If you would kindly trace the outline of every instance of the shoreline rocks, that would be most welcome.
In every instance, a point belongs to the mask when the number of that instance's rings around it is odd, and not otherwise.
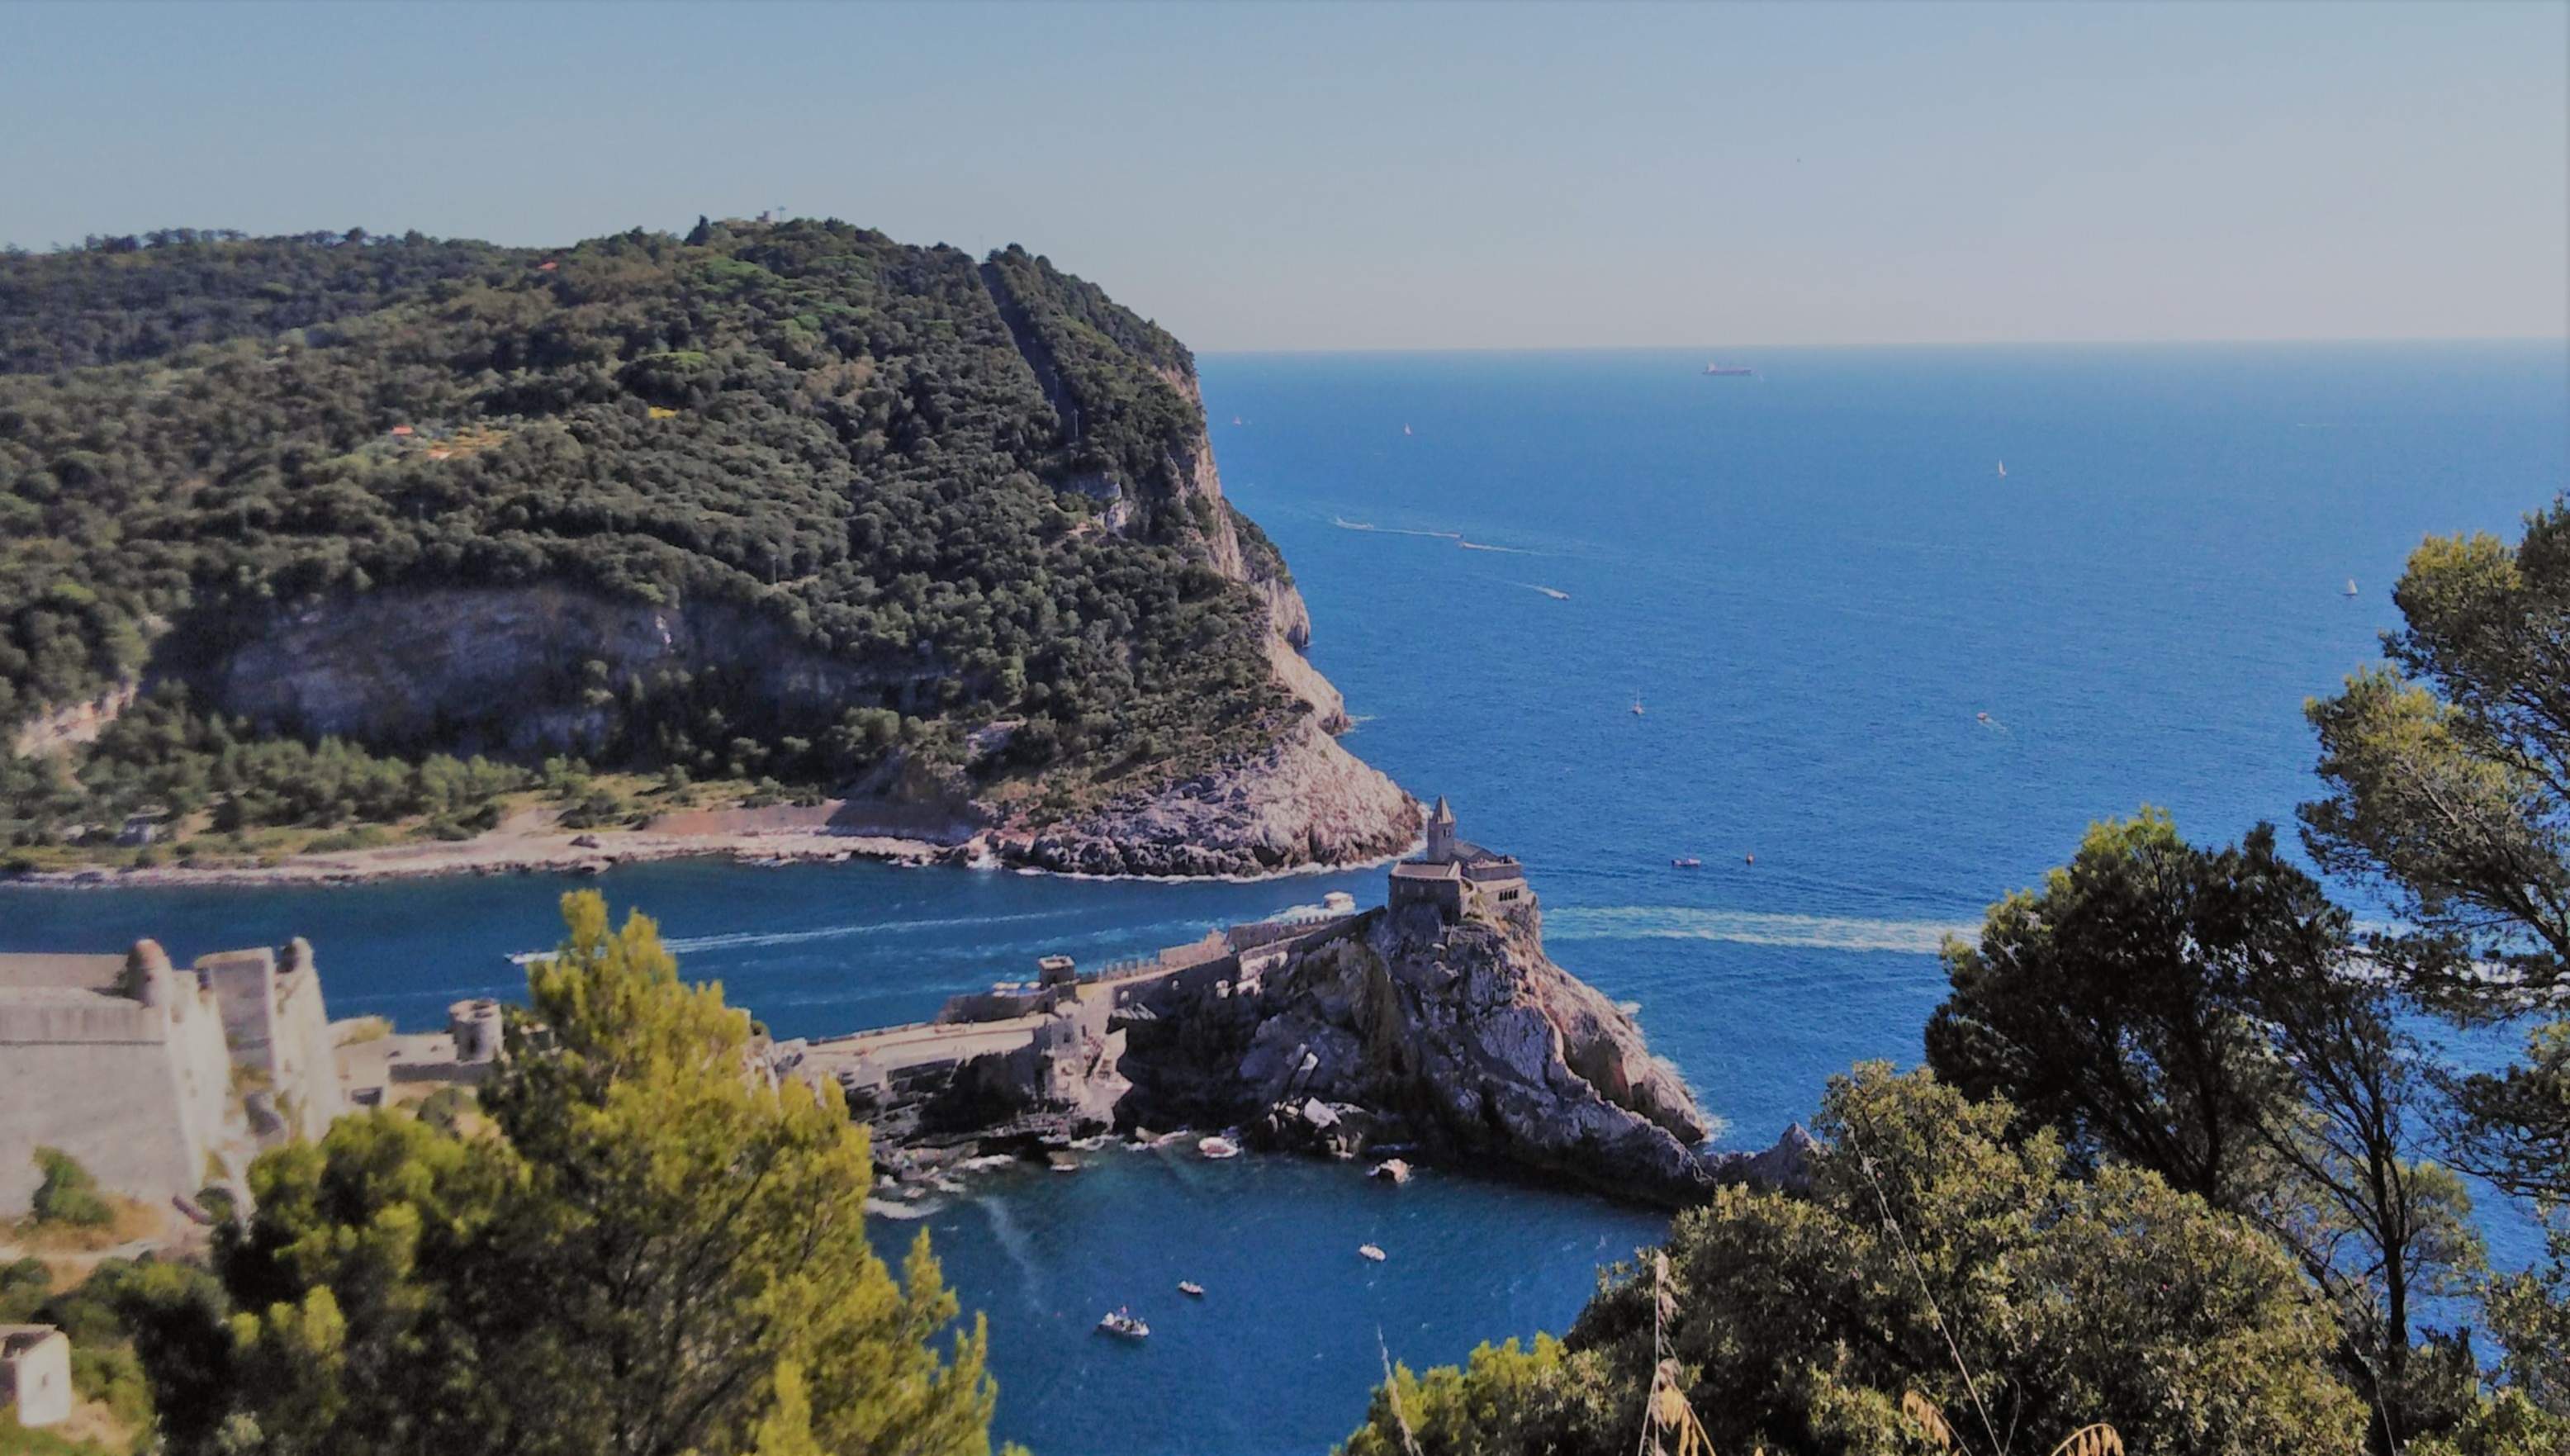
[[[1067,1033],[1006,1051],[911,1064],[888,1077],[855,1073],[850,1103],[897,1165],[913,1155],[1026,1157],[1102,1133],[1147,1140],[1145,1129],[1218,1129],[1264,1151],[1379,1164],[1397,1184],[1415,1162],[1571,1184],[1625,1200],[1683,1208],[1736,1181],[1793,1189],[1804,1185],[1809,1141],[1797,1127],[1763,1153],[1710,1151],[1709,1123],[1675,1069],[1649,1052],[1632,1017],[1543,955],[1539,914],[1528,900],[1444,919],[1428,904],[1367,911],[1272,935],[1270,926],[1235,927],[1174,968],[1134,980],[1086,983],[1055,1012]]]

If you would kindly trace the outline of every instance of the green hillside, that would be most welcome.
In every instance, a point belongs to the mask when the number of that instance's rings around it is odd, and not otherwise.
[[[1186,467],[1204,448],[1188,350],[1093,287],[1013,246],[984,260],[834,222],[700,224],[686,239],[637,232],[552,250],[353,234],[254,239],[183,231],[0,259],[0,734],[137,679],[153,685],[144,705],[74,755],[79,787],[20,759],[0,768],[20,838],[160,800],[220,798],[265,742],[307,736],[294,722],[230,720],[208,674],[280,618],[391,589],[568,585],[652,605],[732,604],[882,687],[817,708],[778,702],[725,665],[583,684],[601,727],[577,748],[594,764],[823,788],[856,778],[898,746],[929,762],[966,763],[968,730],[998,721],[1023,724],[978,774],[1037,775],[1066,795],[1106,773],[1174,773],[1270,733],[1299,707],[1268,682],[1262,604],[1220,561],[1236,534],[1227,505],[1191,487]],[[535,759],[501,725],[444,715],[332,750],[381,777],[448,748]],[[342,805],[311,821],[382,814]],[[1253,530],[1252,560],[1282,571]]]

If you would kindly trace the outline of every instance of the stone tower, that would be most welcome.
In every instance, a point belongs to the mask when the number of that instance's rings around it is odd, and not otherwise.
[[[1427,822],[1425,859],[1434,862],[1451,861],[1456,855],[1456,818],[1445,796],[1441,793]]]

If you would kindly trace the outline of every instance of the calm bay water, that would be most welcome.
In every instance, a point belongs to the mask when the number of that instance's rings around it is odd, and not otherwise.
[[[1863,1057],[1911,1061],[1941,986],[1934,941],[2068,853],[2087,821],[2157,802],[2195,838],[2232,837],[2310,793],[2312,746],[2299,707],[2373,656],[2401,559],[2426,531],[2502,531],[2570,480],[2570,365],[2560,344],[1764,351],[1756,379],[1699,377],[1700,359],[1659,352],[1210,357],[1201,363],[1227,488],[1282,546],[1316,616],[1314,655],[1363,721],[1349,746],[1421,794],[1451,794],[1471,837],[1520,853],[1544,902],[1554,958],[1624,1001],[1745,1147],[1808,1115],[1824,1077]],[[1441,1169],[1395,1195],[1341,1168],[1257,1158],[1222,1165],[1118,1151],[1078,1175],[1002,1174],[925,1220],[965,1305],[990,1316],[1003,1433],[1052,1456],[1320,1452],[1357,1422],[1382,1353],[1417,1364],[1461,1358],[1477,1341],[1565,1325],[1607,1262],[1658,1236],[1651,1213]],[[1134,885],[944,870],[683,864],[613,871],[600,887],[658,916],[683,958],[787,1037],[914,1018],[1055,948],[1094,962],[1343,890],[1379,902],[1375,872],[1243,884]],[[424,1028],[455,998],[518,989],[507,953],[551,943],[559,881],[521,877],[330,889],[0,893],[0,948],[116,949],[148,933],[183,955],[304,934],[315,942],[335,1015],[380,1012]],[[1091,1336],[1099,1309],[1129,1301],[1155,1326],[1140,1347]],[[2492,1218],[2499,1256],[2523,1255],[2522,1221]]]

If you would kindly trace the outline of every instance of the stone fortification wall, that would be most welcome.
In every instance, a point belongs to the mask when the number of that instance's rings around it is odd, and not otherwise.
[[[272,1073],[282,1109],[288,1111],[298,1136],[316,1141],[346,1108],[337,1070],[335,1048],[318,973],[309,943],[299,937],[289,943],[272,992],[276,1015],[271,1041]]]
[[[200,958],[195,967],[218,1008],[232,1061],[263,1076],[293,1134],[316,1140],[345,1108],[318,974],[309,944],[299,938],[287,945],[282,965],[274,952],[264,949],[226,952]]]
[[[128,961],[122,987],[13,986],[0,974],[0,1214],[24,1214],[41,1180],[32,1160],[37,1147],[57,1147],[77,1159],[109,1190],[153,1202],[195,1193],[208,1182],[209,1156],[239,1135],[230,1094],[230,1061],[217,1008],[190,976],[175,973],[158,946],[144,941]]]

